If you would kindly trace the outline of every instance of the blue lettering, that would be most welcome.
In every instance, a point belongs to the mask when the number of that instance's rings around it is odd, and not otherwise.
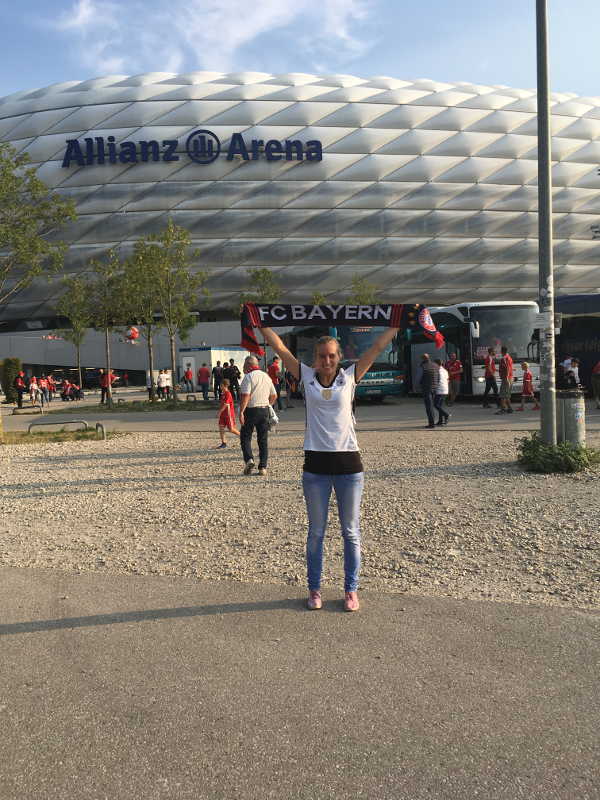
[[[86,152],[86,165],[94,165],[94,140],[91,138],[85,138]]]
[[[103,137],[95,137],[97,148],[97,153],[96,164],[105,164],[105,158],[104,141]]]
[[[159,151],[159,146],[158,142],[154,140],[148,141],[140,141],[140,160],[143,162],[148,162],[149,160],[155,161],[155,162],[160,160]],[[149,157],[149,151],[151,151],[151,160]]]
[[[296,152],[296,157],[298,161],[303,161],[303,146],[301,140],[285,140],[285,157],[287,161],[293,160],[293,148]]]
[[[278,161],[282,159],[283,148],[281,142],[276,140],[268,140],[265,145],[265,153],[267,161]]]
[[[116,148],[115,141],[115,136],[108,136],[107,138],[109,158],[109,163],[114,164],[118,163],[117,162]]]
[[[121,163],[137,163],[137,154],[136,143],[129,141],[121,143],[120,148],[119,159]]]
[[[178,140],[163,140],[162,144],[165,149],[163,155],[163,162],[173,162],[179,160],[179,156],[175,154],[176,149],[178,144]]]
[[[306,143],[306,159],[309,161],[322,161],[322,145],[320,141],[316,140],[311,140]]]
[[[62,167],[68,167],[71,165],[71,161],[75,161],[78,165],[83,167],[85,163],[79,142],[76,138],[75,140],[67,140],[67,148],[62,163]]]
[[[232,135],[227,155],[227,160],[232,160],[237,155],[241,155],[244,160],[249,160],[248,152],[245,143],[241,134],[237,133]]]
[[[258,160],[260,154],[264,149],[264,140],[257,140],[253,139],[251,144],[252,160]]]

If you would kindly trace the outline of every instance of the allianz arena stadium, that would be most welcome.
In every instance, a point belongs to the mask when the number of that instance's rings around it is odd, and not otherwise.
[[[169,217],[188,230],[201,254],[199,268],[208,268],[213,309],[231,309],[248,282],[247,268],[268,267],[283,288],[283,302],[307,301],[317,292],[332,300],[345,298],[355,274],[382,288],[386,299],[440,305],[463,301],[536,299],[537,291],[537,135],[535,91],[497,86],[330,75],[196,72],[185,74],[155,73],[70,82],[13,94],[0,100],[0,139],[29,154],[45,183],[77,204],[78,220],[59,233],[70,245],[64,272],[84,272],[89,260],[118,245],[125,255],[136,238],[161,230]],[[600,98],[554,93],[552,106],[555,261],[555,289],[560,293],[600,292]],[[41,280],[3,309],[3,319],[39,319],[52,314],[58,283]]]

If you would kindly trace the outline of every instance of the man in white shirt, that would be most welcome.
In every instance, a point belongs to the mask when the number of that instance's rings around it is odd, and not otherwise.
[[[258,475],[266,475],[268,463],[268,448],[269,408],[277,399],[276,391],[272,381],[268,374],[259,369],[258,361],[255,356],[248,356],[244,362],[244,377],[240,386],[241,399],[240,403],[239,418],[241,426],[240,433],[240,442],[245,464],[244,475],[250,475],[255,467],[251,444],[253,430],[256,428],[259,453],[259,460]]]

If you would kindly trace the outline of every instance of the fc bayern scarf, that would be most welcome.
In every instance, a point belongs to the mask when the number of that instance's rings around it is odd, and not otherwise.
[[[391,327],[418,332],[434,342],[438,349],[444,345],[444,337],[437,331],[428,309],[420,304],[357,304],[339,305],[335,304],[307,305],[259,304],[247,303],[242,307],[241,320],[242,331],[241,346],[258,356],[265,355],[255,336],[253,328],[293,326],[353,326],[357,325]]]

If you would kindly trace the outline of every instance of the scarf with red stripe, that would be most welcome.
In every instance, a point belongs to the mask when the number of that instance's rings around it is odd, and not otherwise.
[[[378,304],[340,305],[336,304],[306,305],[263,304],[247,303],[242,307],[241,320],[242,331],[241,346],[258,356],[265,355],[255,336],[253,328],[293,326],[356,326],[354,325],[393,327],[403,330],[411,330],[422,334],[428,339],[434,341],[438,349],[444,345],[444,337],[437,331],[427,308],[419,304]]]

